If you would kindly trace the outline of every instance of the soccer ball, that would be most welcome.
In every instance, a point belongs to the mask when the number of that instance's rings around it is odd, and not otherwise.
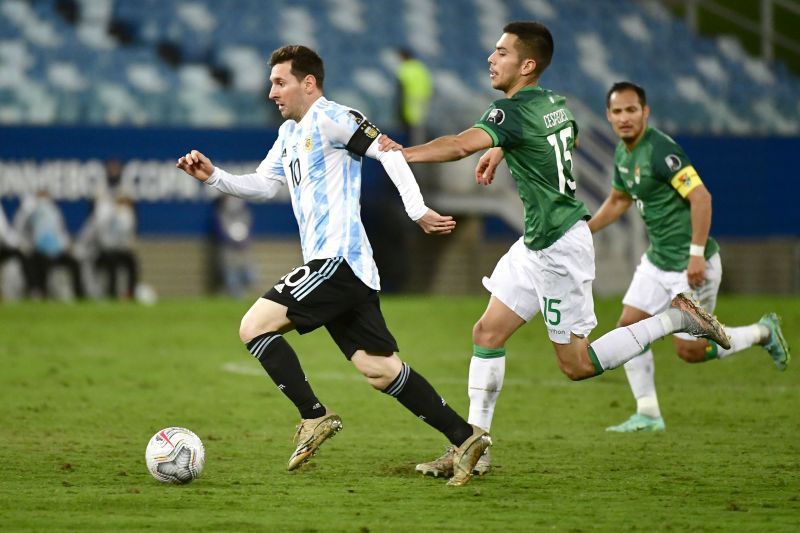
[[[147,446],[145,454],[147,467],[153,477],[160,482],[185,484],[190,482],[199,476],[203,469],[205,460],[205,453],[203,444],[197,435],[188,429],[180,427],[168,427],[157,432],[150,440]]]

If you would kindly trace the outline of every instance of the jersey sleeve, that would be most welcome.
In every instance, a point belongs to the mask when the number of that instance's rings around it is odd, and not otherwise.
[[[381,133],[379,129],[357,110],[345,108],[341,108],[342,111],[332,116],[326,114],[327,120],[321,122],[321,126],[324,130],[327,137],[335,144],[359,156],[364,156],[368,149]]]
[[[654,176],[661,181],[669,183],[684,199],[693,190],[703,183],[688,157],[679,145],[674,142],[663,142],[654,150],[652,166]]]
[[[612,186],[613,188],[625,193],[629,193],[628,192],[625,185],[618,168],[616,164],[614,166],[614,172],[612,180]]]
[[[227,172],[219,167],[215,167],[214,171],[205,184],[224,193],[245,199],[262,201],[273,198],[281,187],[287,182],[281,161],[283,149],[283,137],[280,129],[278,138],[275,142],[265,158],[259,165],[253,174],[235,175]]]
[[[256,170],[256,173],[268,179],[273,178],[285,181],[285,174],[281,159],[283,148],[283,137],[280,132],[278,138],[266,156],[259,165]]]
[[[521,137],[521,127],[520,122],[515,112],[516,111],[514,103],[509,99],[496,101],[488,108],[479,121],[477,121],[473,127],[481,129],[487,132],[492,139],[492,146],[511,147],[515,145]]]

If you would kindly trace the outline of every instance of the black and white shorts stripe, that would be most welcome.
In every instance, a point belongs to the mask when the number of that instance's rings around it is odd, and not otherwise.
[[[317,271],[311,273],[300,283],[291,289],[290,293],[298,302],[304,298],[325,281],[331,278],[345,259],[342,257],[328,258]]]

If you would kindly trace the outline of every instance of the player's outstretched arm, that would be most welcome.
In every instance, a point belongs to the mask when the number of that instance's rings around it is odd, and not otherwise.
[[[426,213],[420,218],[416,222],[423,230],[427,234],[431,234],[442,235],[449,234],[455,229],[456,223],[452,216],[441,215],[429,208]]]
[[[614,222],[629,208],[633,201],[631,196],[613,187],[610,194],[598,210],[588,222],[589,228],[593,234]]]
[[[200,181],[205,182],[214,173],[214,166],[209,158],[197,150],[193,150],[177,160],[176,167],[182,170]]]
[[[379,139],[379,146],[381,151],[393,151],[402,150],[404,157],[409,163],[418,162],[444,162],[460,160],[478,151],[492,147],[492,138],[484,130],[477,128],[471,128],[456,135],[448,135],[437,138],[425,144],[405,148],[401,145],[384,134]]]
[[[495,175],[496,170],[500,163],[504,157],[504,153],[500,147],[495,147],[490,149],[480,158],[475,170],[476,183],[486,186],[492,183]]]

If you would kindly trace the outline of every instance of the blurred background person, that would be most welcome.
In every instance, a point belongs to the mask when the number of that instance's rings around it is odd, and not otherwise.
[[[30,291],[33,296],[46,298],[51,296],[49,278],[53,268],[60,266],[66,267],[72,282],[72,296],[82,300],[86,295],[80,265],[71,248],[71,239],[66,228],[61,210],[51,197],[46,189],[40,188],[34,196],[29,196],[24,199],[14,219],[14,227],[22,239],[22,248],[30,251]]]
[[[23,281],[22,289],[17,291],[19,293],[26,293],[30,286],[30,279],[29,261],[25,254],[22,252],[20,238],[8,222],[1,204],[0,207],[0,276],[4,275],[5,267],[8,262],[16,260],[22,275]],[[6,287],[4,283],[2,293],[5,298],[7,293],[12,291],[6,291]],[[0,281],[5,282],[5,278]]]
[[[122,166],[120,161],[112,159],[106,163],[106,189],[101,191],[96,197],[93,211],[83,228],[80,239],[81,247],[105,282],[101,284],[107,297],[129,299],[133,297],[139,280],[139,264],[135,249],[137,222],[134,205],[130,196],[121,185],[121,176]],[[121,271],[124,276],[125,282],[124,289],[120,292],[118,280]]]
[[[224,195],[215,200],[214,221],[213,258],[215,270],[215,287],[220,288],[228,295],[237,298],[245,296],[245,292],[257,281],[257,276],[250,257],[250,251],[253,221],[251,211],[246,202],[240,198]]]
[[[396,72],[398,84],[398,110],[400,123],[403,127],[406,138],[409,145],[423,144],[427,139],[426,126],[429,110],[429,104],[433,94],[433,84],[430,72],[423,62],[416,58],[408,48],[402,48],[398,51],[401,61]]]

